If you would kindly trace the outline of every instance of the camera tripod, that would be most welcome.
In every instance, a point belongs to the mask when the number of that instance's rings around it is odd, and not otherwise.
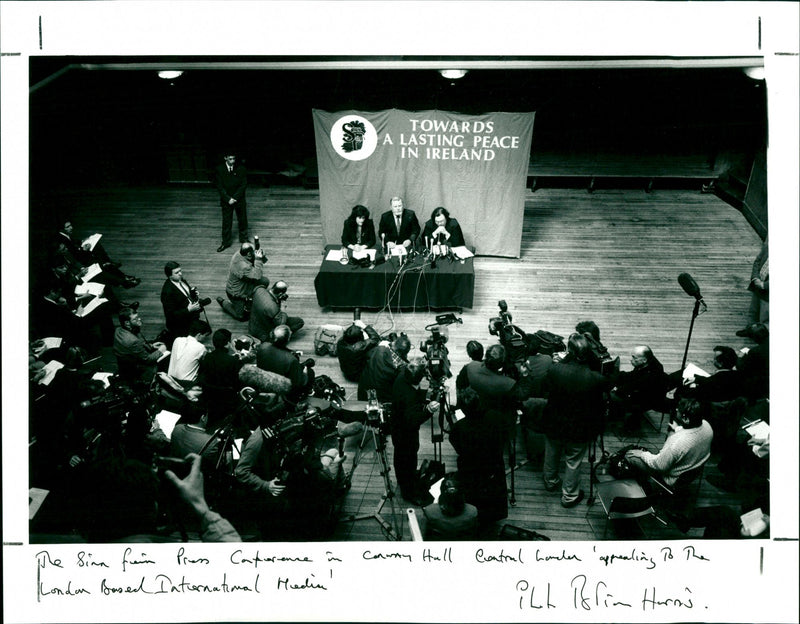
[[[372,513],[364,514],[358,516],[352,515],[347,519],[353,522],[371,519],[376,520],[382,528],[387,539],[397,541],[402,540],[402,527],[395,504],[395,493],[390,476],[391,470],[386,451],[386,435],[383,430],[381,417],[379,424],[373,424],[368,421],[364,423],[364,428],[358,448],[354,456],[352,467],[346,478],[347,487],[349,488],[352,482],[352,477],[363,456],[365,447],[371,436],[374,447],[374,451],[380,463],[381,469],[380,473],[384,484],[384,492],[379,503]],[[388,501],[390,507],[392,522],[388,521],[380,514]]]
[[[588,458],[590,466],[590,483],[589,492],[587,500],[587,506],[593,505],[595,497],[594,489],[594,485],[597,479],[596,474],[597,466],[602,463],[608,460],[609,456],[605,449],[603,434],[609,410],[610,409],[608,399],[606,400],[599,433],[592,440],[589,446],[589,454]],[[598,440],[600,451],[600,460],[596,462],[597,456]]]

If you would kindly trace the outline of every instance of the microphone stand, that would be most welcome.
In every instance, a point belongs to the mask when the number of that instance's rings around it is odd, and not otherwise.
[[[688,334],[684,353],[682,363],[680,369],[682,373],[685,369],[686,363],[688,355],[689,346],[692,334],[694,324],[695,320],[699,314],[699,309],[703,299],[697,298],[696,297],[693,310]]]

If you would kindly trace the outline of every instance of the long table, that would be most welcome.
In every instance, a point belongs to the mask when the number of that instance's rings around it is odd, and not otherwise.
[[[393,308],[442,309],[456,309],[471,308],[473,304],[474,282],[473,257],[462,261],[438,260],[435,268],[430,267],[430,261],[418,257],[401,268],[396,257],[372,268],[343,265],[336,261],[325,260],[328,250],[340,248],[330,244],[325,250],[319,272],[315,278],[315,287],[318,304],[322,307],[380,309],[387,305]]]

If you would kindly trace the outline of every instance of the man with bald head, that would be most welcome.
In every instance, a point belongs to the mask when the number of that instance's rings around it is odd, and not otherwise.
[[[631,354],[631,364],[634,370],[619,373],[616,385],[610,396],[611,402],[612,417],[624,417],[623,425],[625,429],[632,432],[638,428],[643,414],[649,409],[660,407],[663,403],[668,383],[662,364],[657,360],[649,346],[641,345],[634,348]]]
[[[278,325],[272,332],[272,342],[262,342],[259,346],[256,353],[256,365],[263,370],[275,373],[286,377],[290,380],[292,387],[290,398],[297,399],[310,392],[313,387],[315,376],[313,368],[314,360],[309,358],[302,363],[288,347],[292,332],[288,325]]]
[[[249,318],[251,300],[256,286],[261,285],[268,286],[270,282],[264,273],[264,265],[268,260],[261,249],[256,250],[253,244],[246,242],[241,245],[239,250],[233,254],[229,267],[229,274],[226,286],[227,302],[221,297],[217,297],[217,301],[224,311],[239,321],[243,321]]]
[[[304,327],[303,318],[290,316],[283,310],[283,304],[288,298],[288,284],[282,280],[278,280],[269,289],[261,285],[257,286],[252,295],[252,307],[249,324],[249,333],[262,341],[270,341],[270,334],[278,325],[287,325],[294,334]]]

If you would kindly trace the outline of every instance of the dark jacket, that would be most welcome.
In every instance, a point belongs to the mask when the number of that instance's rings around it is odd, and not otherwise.
[[[269,339],[270,332],[277,326],[286,323],[288,318],[287,314],[281,310],[281,305],[268,287],[256,287],[253,293],[253,299],[248,328],[249,333],[263,342]]]
[[[520,403],[530,395],[531,387],[531,380],[529,376],[522,377],[517,381],[499,373],[491,370],[482,362],[469,362],[459,373],[456,380],[456,389],[462,390],[469,386],[478,394],[480,409],[486,413],[486,418],[491,422],[499,425],[503,428],[510,428],[516,420],[516,410]]]
[[[449,240],[442,240],[441,243],[445,243],[451,247],[464,246],[465,242],[461,227],[456,218],[449,218],[444,227],[450,235]],[[432,237],[432,232],[436,230],[438,227],[433,220],[426,221],[421,234],[417,241],[417,246],[421,248],[425,246],[425,241],[427,237],[428,244],[438,244],[438,241],[431,241]]]
[[[545,434],[551,438],[573,442],[588,442],[602,431],[605,406],[603,394],[611,382],[598,372],[593,371],[585,364],[574,362],[559,362],[550,367],[545,382],[545,390],[548,394],[548,402],[544,410],[542,426]]]
[[[189,327],[193,320],[199,319],[200,314],[200,310],[192,311],[191,312],[187,309],[191,301],[188,295],[183,292],[178,285],[168,278],[163,284],[160,298],[164,313],[167,329],[172,333],[174,337],[185,336],[189,335]],[[189,290],[189,285],[183,280],[184,287]]]
[[[365,367],[370,351],[380,342],[380,336],[371,326],[367,325],[364,330],[367,334],[369,338],[353,344],[347,342],[344,337],[339,340],[337,344],[337,356],[341,370],[348,381],[354,382],[358,382]]]
[[[736,370],[720,370],[708,377],[695,377],[695,387],[682,389],[682,395],[689,398],[693,398],[702,401],[722,402],[729,401],[744,395],[743,380],[740,372]]]
[[[358,226],[354,219],[349,218],[344,221],[341,241],[343,246],[347,246],[353,244],[360,244],[367,246],[368,248],[375,247],[376,243],[376,239],[374,223],[371,218],[367,218],[362,226],[362,237],[360,243],[357,240],[357,232]]]
[[[369,352],[367,364],[362,373],[358,386],[358,400],[367,400],[367,389],[375,389],[377,398],[381,402],[391,401],[391,397],[393,384],[400,370],[404,368],[407,362],[397,354],[389,346],[379,345]]]
[[[278,347],[270,343],[266,342],[259,345],[256,352],[256,361],[258,368],[278,374],[288,378],[292,385],[292,389],[295,390],[302,388],[307,382],[307,378],[300,363],[293,353],[287,349],[282,347]]]
[[[220,195],[220,203],[227,206],[229,201],[232,197],[240,203],[246,201],[245,195],[247,184],[247,173],[245,167],[237,163],[233,168],[233,172],[229,172],[225,163],[216,167],[215,183]]]
[[[642,410],[658,407],[662,404],[667,390],[668,380],[664,372],[663,365],[654,358],[644,366],[635,368],[631,371],[618,373],[616,394]]]
[[[394,216],[391,210],[382,214],[379,224],[379,238],[384,237],[381,242],[386,243],[392,242],[397,244],[401,244],[406,240],[410,240],[413,246],[419,235],[420,229],[416,214],[412,210],[404,209],[402,214],[400,231],[397,230]]]
[[[201,360],[198,379],[201,386],[208,385],[227,388],[238,388],[240,384],[238,374],[243,364],[242,360],[238,357],[229,353],[227,349],[222,349],[216,348],[210,352]]]

